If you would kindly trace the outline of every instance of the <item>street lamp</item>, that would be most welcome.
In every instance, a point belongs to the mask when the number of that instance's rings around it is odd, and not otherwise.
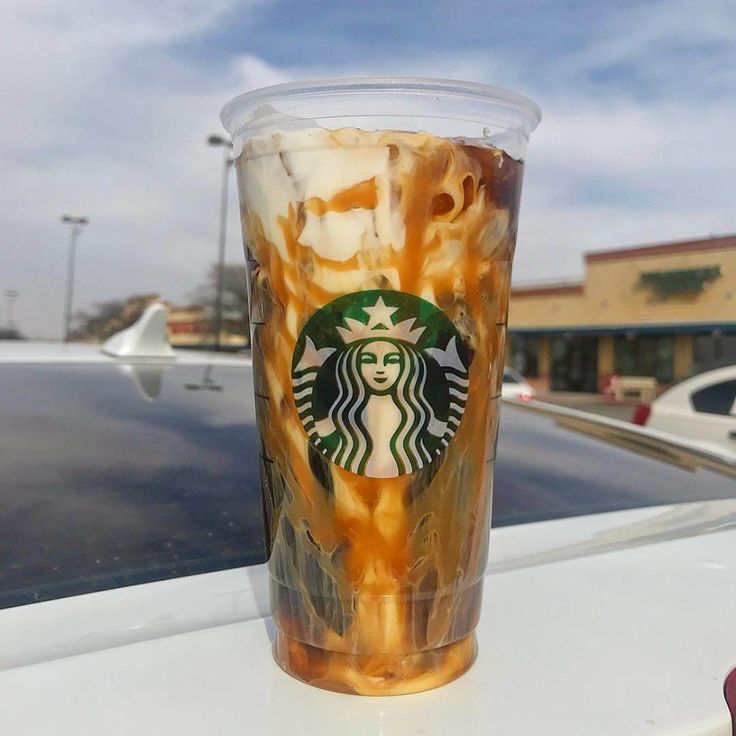
[[[8,329],[14,329],[14,319],[13,310],[14,304],[21,293],[19,291],[12,289],[5,289],[4,294],[7,300],[7,311],[8,315],[7,320],[7,325]]]
[[[207,140],[209,145],[222,147],[224,152],[223,167],[223,176],[221,194],[219,239],[218,248],[218,256],[215,315],[215,349],[219,351],[222,326],[222,305],[224,285],[224,274],[227,220],[229,169],[233,162],[231,155],[232,142],[219,135],[210,135]]]
[[[78,236],[81,232],[83,227],[87,225],[90,221],[85,217],[63,215],[60,220],[65,224],[71,225],[69,247],[67,263],[65,305],[63,331],[63,338],[64,342],[68,342],[70,329],[74,281],[76,243]]]

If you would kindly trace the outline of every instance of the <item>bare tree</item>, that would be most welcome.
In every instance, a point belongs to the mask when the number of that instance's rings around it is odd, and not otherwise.
[[[225,264],[223,273],[222,324],[224,330],[232,334],[242,335],[249,343],[249,317],[247,287],[247,278],[245,265],[237,264]],[[194,303],[203,307],[209,329],[214,332],[216,319],[217,287],[218,266],[213,263],[209,268],[205,282],[192,292],[190,297]]]
[[[159,296],[155,294],[143,294],[133,295],[124,299],[106,301],[97,303],[91,311],[80,311],[75,314],[73,326],[70,335],[71,340],[86,342],[102,342],[115,333],[131,325],[138,319],[149,304],[159,300]]]

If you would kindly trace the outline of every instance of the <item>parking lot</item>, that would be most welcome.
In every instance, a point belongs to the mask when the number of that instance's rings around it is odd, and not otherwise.
[[[630,421],[637,401],[628,400],[620,403],[599,394],[576,392],[546,392],[537,394],[538,400],[582,411],[586,411],[624,421]]]

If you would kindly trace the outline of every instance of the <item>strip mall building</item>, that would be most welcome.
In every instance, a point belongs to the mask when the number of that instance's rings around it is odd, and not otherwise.
[[[513,287],[509,317],[509,343],[506,362],[521,371],[541,390],[592,391],[601,390],[612,374],[655,377],[660,385],[666,385],[699,372],[724,365],[736,364],[736,235],[586,253],[584,280]]]

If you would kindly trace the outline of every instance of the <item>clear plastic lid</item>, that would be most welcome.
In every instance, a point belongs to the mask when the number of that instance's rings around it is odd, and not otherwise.
[[[440,136],[482,140],[502,148],[515,158],[522,158],[530,134],[541,120],[541,111],[535,103],[523,96],[507,90],[482,84],[449,80],[393,77],[330,79],[284,84],[258,89],[236,97],[223,108],[220,119],[233,138],[237,152],[245,139],[277,131],[314,126],[330,129],[351,127],[366,130],[392,130],[423,131]]]

